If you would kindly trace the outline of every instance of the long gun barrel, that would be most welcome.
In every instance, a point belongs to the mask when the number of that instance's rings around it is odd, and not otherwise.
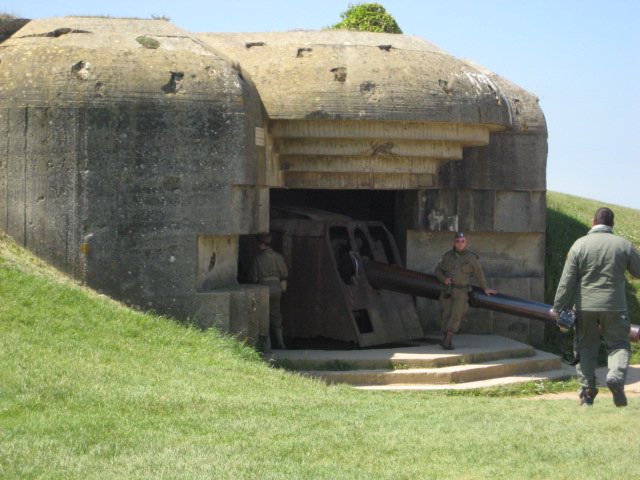
[[[434,276],[396,266],[360,258],[356,253],[351,255],[358,271],[361,264],[369,284],[375,289],[384,289],[431,299],[438,299],[441,292],[441,285],[438,279]],[[476,308],[482,308],[555,324],[558,314],[552,311],[552,306],[542,303],[502,294],[486,295],[479,287],[472,287],[469,297],[469,305]],[[640,344],[640,326],[632,324],[629,337],[632,342]]]

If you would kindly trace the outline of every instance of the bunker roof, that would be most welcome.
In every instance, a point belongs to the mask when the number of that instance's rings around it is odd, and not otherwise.
[[[292,31],[286,32],[232,33],[201,33],[197,35],[213,48],[238,61],[243,72],[251,76],[257,87],[269,117],[273,119],[349,119],[476,123],[494,126],[498,129],[511,126],[513,121],[510,103],[500,88],[488,75],[432,44],[415,36],[364,32],[334,31]]]

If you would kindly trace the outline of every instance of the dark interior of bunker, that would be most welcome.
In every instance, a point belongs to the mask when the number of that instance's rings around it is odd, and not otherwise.
[[[290,270],[289,289],[283,296],[282,309],[288,348],[359,348],[363,346],[388,346],[396,337],[398,341],[406,337],[408,329],[413,331],[413,336],[422,336],[411,296],[389,292],[375,292],[367,285],[353,257],[353,251],[363,258],[400,266],[404,264],[393,235],[395,225],[397,191],[335,190],[298,190],[270,189],[270,214],[273,248],[284,255]],[[247,272],[252,258],[257,252],[256,235],[245,235],[240,238],[238,283],[248,283]]]

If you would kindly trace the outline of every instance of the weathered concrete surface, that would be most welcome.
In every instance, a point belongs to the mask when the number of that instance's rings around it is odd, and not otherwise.
[[[343,363],[353,369],[378,369],[437,368],[454,366],[464,364],[485,362],[502,358],[525,358],[535,356],[535,350],[531,346],[503,337],[492,335],[461,335],[456,338],[456,351],[444,351],[439,344],[440,337],[428,337],[385,348],[349,350],[278,350],[271,353],[267,358],[277,364],[281,364],[301,369],[321,370],[324,365],[336,362]]]
[[[3,44],[0,71],[0,150],[5,154],[0,169],[0,227],[16,240],[62,270],[86,281],[89,286],[131,304],[184,318],[202,310],[198,290],[213,288],[198,282],[198,238],[217,235],[235,243],[239,235],[268,229],[268,203],[260,152],[255,143],[255,130],[264,123],[256,88],[226,60],[190,34],[164,21],[85,18],[33,20]],[[236,285],[235,268],[220,268],[225,262],[208,251],[208,276],[215,287]]]
[[[258,293],[237,286],[236,271],[242,237],[269,228],[270,189],[280,189],[282,202],[308,190],[395,191],[394,232],[409,268],[430,272],[425,257],[441,256],[440,243],[426,249],[421,239],[461,229],[481,235],[493,260],[488,266],[491,283],[501,291],[541,300],[545,220],[546,122],[534,96],[471,61],[457,59],[422,39],[410,36],[346,32],[285,32],[193,35],[165,21],[70,17],[30,21],[0,45],[0,229],[60,269],[129,304],[182,317],[198,315],[198,321],[252,337],[267,312]],[[538,327],[486,312],[469,317],[471,331],[499,331],[514,338],[535,341],[541,337]],[[426,329],[437,316],[424,308],[422,322]],[[234,324],[244,311],[247,324]],[[257,301],[258,317],[249,312]]]
[[[342,119],[472,123],[510,127],[514,120],[511,105],[485,74],[434,45],[417,37],[404,35],[339,31],[291,31],[285,32],[231,33],[202,33],[197,35],[217,49],[236,59],[255,81],[270,119]]]
[[[411,390],[466,389],[479,388],[549,378],[565,378],[574,374],[575,369],[562,365],[559,356],[536,350],[528,345],[498,335],[458,335],[456,339],[456,350],[444,352],[438,344],[440,337],[431,337],[410,342],[405,344],[372,350],[351,350],[347,351],[323,350],[275,351],[268,357],[274,363],[298,370],[308,375],[333,383],[349,383],[368,390]],[[340,364],[340,371],[329,368]]]
[[[322,372],[314,371],[306,372],[307,375],[322,379],[329,383],[345,383],[362,386],[421,385],[425,384],[448,385],[453,383],[472,382],[493,378],[510,377],[527,373],[558,370],[561,365],[560,357],[544,352],[540,352],[533,357],[504,359],[497,361],[490,361],[477,364],[435,368],[415,368],[396,370],[378,370],[326,371]]]

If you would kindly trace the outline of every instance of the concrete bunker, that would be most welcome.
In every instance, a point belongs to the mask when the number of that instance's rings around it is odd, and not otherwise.
[[[430,272],[449,245],[452,229],[468,232],[493,288],[524,298],[542,299],[544,279],[546,124],[534,96],[472,62],[458,60],[432,44],[412,36],[347,32],[191,33],[163,21],[71,17],[30,21],[2,43],[0,135],[0,228],[59,269],[128,304],[197,321],[203,328],[215,326],[253,342],[265,329],[267,295],[262,287],[241,284],[242,264],[255,234],[276,227],[269,208],[294,205],[336,212],[359,222],[380,222],[351,232],[347,226],[329,228],[329,243],[379,236],[384,227],[394,236],[400,261],[413,270]],[[473,312],[466,327],[472,333],[496,333],[534,344],[542,338],[542,325],[494,312]],[[415,308],[422,333],[438,328],[435,302],[418,300]],[[350,310],[360,334],[367,336],[377,320],[355,307]],[[26,54],[35,60],[26,67],[20,59]],[[339,272],[336,281],[343,283],[349,272]],[[22,82],[25,67],[31,75]]]

